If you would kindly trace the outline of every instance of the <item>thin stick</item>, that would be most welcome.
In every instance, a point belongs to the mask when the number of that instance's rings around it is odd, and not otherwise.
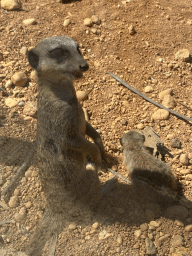
[[[130,184],[132,184],[131,180],[128,179],[119,173],[116,172],[109,168],[107,170],[114,174],[116,176],[117,176],[126,182]]]
[[[6,186],[1,193],[2,198],[3,197],[5,197],[6,201],[9,200],[10,197],[17,186],[19,181],[20,181],[21,177],[23,177],[25,173],[29,167],[36,148],[36,140],[33,144],[32,149],[30,151],[28,156],[22,165],[19,169],[17,173],[11,180],[9,184],[9,185]]]
[[[160,104],[149,98],[139,91],[133,87],[128,84],[117,76],[109,72],[106,72],[110,75],[123,85],[129,89],[133,92],[137,94],[143,98],[147,101],[157,106],[158,107],[166,110],[172,114],[187,121],[188,121],[192,122],[192,119],[172,110]]]

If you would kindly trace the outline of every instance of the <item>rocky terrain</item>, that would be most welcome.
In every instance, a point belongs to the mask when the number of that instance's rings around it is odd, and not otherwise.
[[[49,36],[62,35],[70,36],[79,43],[83,55],[91,67],[83,78],[75,83],[76,92],[85,112],[86,117],[101,135],[107,154],[106,166],[111,168],[128,178],[128,171],[122,166],[123,157],[119,140],[125,132],[136,128],[141,130],[147,126],[151,127],[158,133],[173,157],[166,155],[165,161],[170,164],[183,189],[179,204],[162,206],[149,196],[143,197],[125,182],[120,179],[116,188],[101,200],[97,212],[81,215],[77,212],[73,212],[73,218],[66,218],[66,225],[58,239],[56,256],[81,256],[90,255],[94,256],[115,255],[192,255],[192,170],[191,123],[159,109],[122,86],[105,72],[112,72],[152,99],[192,119],[191,85],[192,81],[192,41],[191,37],[192,27],[192,4],[190,0],[177,1],[173,0],[150,1],[146,0],[84,0],[80,1],[70,0],[62,1],[44,0],[40,1],[30,0],[1,0],[0,19],[0,191],[8,184],[28,155],[36,136],[36,126],[38,90],[35,75],[27,60],[27,51],[42,39]],[[0,200],[0,255],[24,255],[18,251],[24,250],[30,234],[35,228],[45,209],[45,201],[39,178],[35,156],[32,165],[25,174],[9,201]],[[105,182],[111,175],[108,171],[99,173],[101,182]],[[48,255],[46,246],[44,255]]]

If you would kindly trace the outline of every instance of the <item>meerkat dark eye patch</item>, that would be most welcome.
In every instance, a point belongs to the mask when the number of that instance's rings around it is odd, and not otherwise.
[[[50,52],[49,50],[49,55],[51,58],[58,59],[63,58],[61,59],[66,58],[69,56],[69,51],[62,48],[58,48],[51,50]]]

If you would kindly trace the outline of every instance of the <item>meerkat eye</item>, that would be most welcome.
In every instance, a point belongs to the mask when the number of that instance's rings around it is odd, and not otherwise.
[[[57,48],[55,49],[50,51],[49,54],[50,57],[53,58],[57,59],[63,57],[67,57],[69,54],[68,50],[66,50],[62,48]]]

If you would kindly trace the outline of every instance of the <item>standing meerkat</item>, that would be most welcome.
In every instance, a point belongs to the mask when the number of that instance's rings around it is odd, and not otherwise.
[[[93,208],[98,202],[105,189],[102,190],[98,176],[97,171],[86,170],[85,165],[85,159],[86,155],[90,155],[98,168],[102,162],[101,154],[104,157],[104,148],[100,136],[96,131],[89,123],[85,121],[83,110],[77,99],[75,90],[73,84],[73,80],[81,77],[83,72],[88,70],[89,66],[82,56],[77,42],[66,36],[57,36],[55,37],[46,38],[38,43],[35,48],[30,50],[28,54],[28,59],[30,64],[36,71],[39,90],[37,124],[37,151],[39,172],[41,181],[47,204],[45,213],[31,238],[27,248],[28,255],[38,256],[42,254],[42,250],[47,240],[59,234],[65,221],[64,217],[70,210],[74,206],[88,205]],[[92,143],[85,138],[85,134],[91,137],[95,143]]]
[[[156,158],[152,155],[143,147],[145,139],[145,136],[135,131],[130,131],[125,134],[120,140],[122,146],[124,151],[124,159],[123,163],[128,169],[130,176],[133,181],[142,180],[150,184],[160,186],[164,186],[169,188],[174,191],[177,190],[177,181],[168,165],[162,161]]]

